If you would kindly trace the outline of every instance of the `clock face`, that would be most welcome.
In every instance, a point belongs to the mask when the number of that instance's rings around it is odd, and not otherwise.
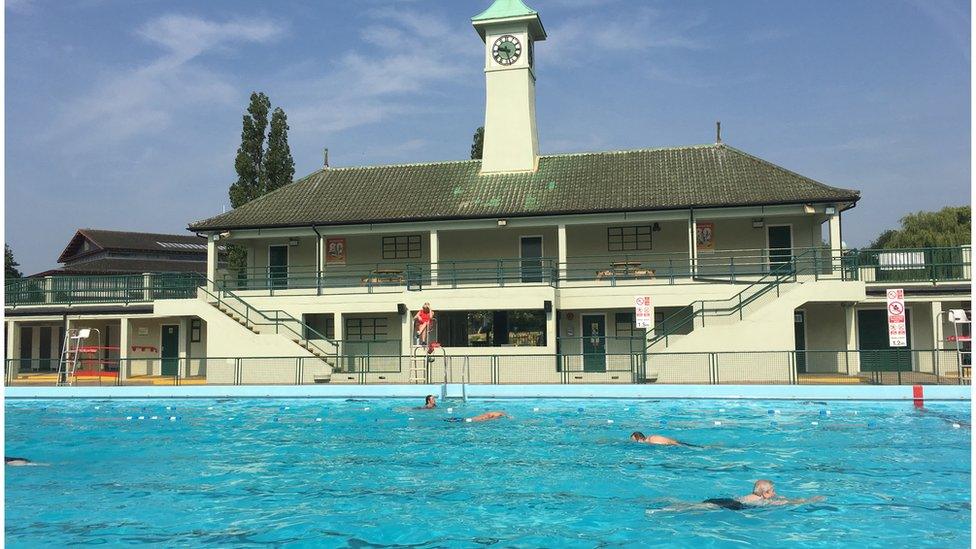
[[[522,51],[522,47],[519,40],[515,37],[511,35],[504,35],[497,38],[492,47],[492,55],[495,61],[500,64],[506,66],[511,65],[519,59]]]

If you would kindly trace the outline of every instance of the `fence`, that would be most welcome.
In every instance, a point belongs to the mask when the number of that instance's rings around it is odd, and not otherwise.
[[[649,383],[668,384],[969,384],[971,364],[960,364],[955,349],[926,350],[846,350],[662,353],[623,353],[439,355],[373,355],[344,357],[335,368],[318,357],[136,358],[121,359],[117,368],[108,365],[97,371],[81,371],[70,381],[76,385],[301,385],[319,383],[348,384],[444,383],[499,384]],[[57,385],[57,367],[48,363],[48,369],[32,368],[30,359],[6,360],[5,385]]]

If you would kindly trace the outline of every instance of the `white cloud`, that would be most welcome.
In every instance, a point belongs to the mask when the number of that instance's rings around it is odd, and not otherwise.
[[[46,137],[53,139],[66,139],[71,143],[62,150],[78,153],[94,148],[114,144],[138,136],[160,132],[170,127],[176,115],[187,108],[199,105],[230,104],[238,97],[237,89],[226,75],[208,69],[199,58],[208,53],[228,50],[233,44],[269,42],[281,34],[283,28],[280,24],[259,20],[236,20],[222,23],[184,15],[166,15],[150,21],[136,32],[139,37],[162,48],[162,54],[144,65],[107,74],[96,81],[90,91],[66,105],[59,119]]]
[[[367,47],[346,52],[324,73],[313,73],[310,78],[305,70],[295,69],[296,74],[279,94],[287,108],[293,131],[322,135],[380,122],[393,116],[424,112],[432,108],[424,98],[439,95],[438,85],[453,85],[467,76],[474,77],[478,72],[481,49],[473,32],[468,26],[450,26],[439,16],[379,8],[366,13],[373,23],[364,26],[360,34]],[[301,66],[305,69],[315,64],[307,63]]]

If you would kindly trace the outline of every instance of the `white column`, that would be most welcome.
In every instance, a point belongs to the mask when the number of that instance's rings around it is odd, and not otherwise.
[[[7,360],[5,367],[11,369],[10,375],[14,376],[20,372],[19,361],[13,363],[12,360],[20,358],[21,353],[20,348],[20,323],[9,319],[6,323],[7,345],[5,351],[5,357]]]
[[[334,337],[337,344],[337,352],[338,358],[335,366],[335,370],[344,370],[344,357],[343,359],[345,332],[343,312],[334,312]]]
[[[214,282],[216,281],[217,273],[217,265],[218,261],[217,246],[218,235],[210,235],[208,239],[207,248],[207,277],[210,282],[208,282],[207,286],[212,292],[214,289]]]
[[[557,265],[560,280],[565,280],[567,273],[567,255],[568,245],[566,228],[566,224],[560,224],[557,229],[558,251],[558,267]]]
[[[123,316],[120,320],[119,345],[119,379],[124,382],[127,376],[129,368],[128,358],[130,351],[130,323],[128,317]]]
[[[558,312],[556,306],[556,302],[553,300],[552,311],[546,314],[547,332],[546,345],[547,353],[554,354],[556,353],[557,343],[557,339],[559,335],[557,331],[557,316]]]
[[[931,309],[932,335],[932,342],[931,349],[940,349],[943,343],[942,328],[942,319],[941,314],[943,310],[942,303],[941,301],[935,301],[930,304]],[[921,345],[916,344],[917,347],[921,348]]]
[[[691,276],[694,277],[697,271],[697,234],[696,223],[693,210],[689,212],[688,227],[689,261],[689,271]]]
[[[153,275],[150,273],[143,273],[143,297],[144,301],[152,301],[152,281]]]
[[[439,247],[438,234],[437,230],[430,230],[430,258],[431,280],[431,286],[437,286],[437,272],[439,257]]]
[[[180,317],[179,322],[180,340],[178,350],[178,370],[180,377],[186,377],[188,373],[189,367],[188,361],[189,353],[190,325],[188,317]]]
[[[413,327],[411,311],[409,305],[405,314],[401,316],[401,355],[410,355],[413,342]]]
[[[830,258],[828,263],[831,267],[829,272],[833,273],[835,269],[840,269],[840,258],[842,251],[842,243],[840,211],[840,206],[835,204],[836,213],[828,217],[828,226],[830,253]]]
[[[847,353],[846,362],[849,368],[849,375],[856,375],[860,372],[859,363],[859,355],[857,345],[857,330],[856,309],[854,305],[844,307],[846,338],[846,349]]]

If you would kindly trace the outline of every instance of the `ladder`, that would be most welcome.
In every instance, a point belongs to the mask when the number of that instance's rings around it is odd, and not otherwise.
[[[59,361],[56,386],[69,386],[73,384],[75,374],[82,350],[82,342],[90,337],[93,331],[97,334],[100,340],[100,332],[96,329],[83,328],[79,329],[71,329],[67,330],[66,337]]]
[[[957,363],[960,383],[971,383],[972,352],[971,311],[967,311],[962,309],[953,309],[948,311],[948,319],[953,324],[954,334],[949,340],[955,342],[956,346]]]

